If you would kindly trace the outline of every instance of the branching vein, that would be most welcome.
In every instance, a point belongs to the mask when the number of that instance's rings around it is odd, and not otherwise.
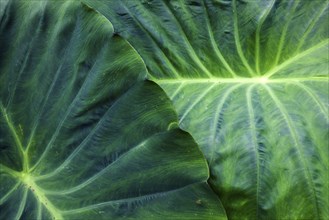
[[[320,214],[319,209],[317,202],[317,199],[314,185],[312,175],[309,168],[307,161],[306,161],[304,156],[302,153],[302,149],[300,149],[302,145],[298,137],[296,129],[287,111],[284,106],[277,97],[272,90],[272,89],[265,85],[264,86],[273,100],[279,110],[285,121],[289,130],[292,139],[294,143],[293,142],[293,147],[296,148],[299,157],[301,161],[304,168],[303,170],[305,173],[305,177],[312,192],[314,206],[316,215]],[[320,216],[316,216],[317,219]]]

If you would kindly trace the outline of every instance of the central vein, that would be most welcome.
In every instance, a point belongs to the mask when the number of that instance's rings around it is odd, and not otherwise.
[[[4,107],[0,101],[0,111],[1,113],[4,117],[6,123],[15,142],[15,144],[17,148],[17,150],[23,162],[23,170],[26,172],[28,169],[28,164],[27,153],[24,151],[21,140],[20,139],[17,132],[16,131],[14,124],[11,119],[7,113],[6,109]]]
[[[32,176],[31,176],[27,173],[22,173],[21,178],[22,182],[31,190],[35,197],[50,213],[56,220],[59,219],[63,219],[60,210],[59,210],[47,199],[46,195],[43,191],[35,182]]]

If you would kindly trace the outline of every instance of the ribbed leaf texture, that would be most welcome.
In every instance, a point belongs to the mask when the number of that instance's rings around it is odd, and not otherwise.
[[[206,182],[209,176],[207,163],[197,145],[189,134],[177,128],[177,116],[171,103],[163,90],[155,83],[145,80],[146,70],[144,63],[134,49],[123,39],[113,33],[113,27],[107,19],[89,7],[76,1],[6,1],[1,0],[0,5],[0,202],[0,219],[77,219],[81,220],[102,219],[226,219],[226,214],[218,198]]]
[[[328,78],[329,64],[328,37],[329,33],[328,0],[322,0],[152,0],[135,1],[97,0],[84,0],[90,5],[106,16],[113,24],[116,32],[128,40],[141,56],[149,69],[149,78],[160,84],[173,101],[179,116],[180,126],[191,133],[201,147],[210,165],[211,177],[209,181],[212,187],[218,194],[224,205],[229,219],[329,219],[329,137],[328,124],[329,86]]]

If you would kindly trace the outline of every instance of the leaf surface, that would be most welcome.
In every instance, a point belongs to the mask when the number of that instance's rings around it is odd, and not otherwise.
[[[177,128],[177,116],[170,101],[160,87],[152,82],[145,80],[146,70],[144,63],[134,49],[124,40],[113,32],[113,28],[107,19],[89,7],[76,1],[1,1],[0,14],[0,166],[0,219],[201,219],[226,219],[226,214],[217,197],[206,183],[209,173],[206,161],[194,140],[189,134]]]
[[[98,10],[113,22],[115,31],[129,41],[142,57],[149,71],[149,78],[160,84],[173,101],[179,116],[180,127],[190,132],[201,147],[208,161],[211,172],[210,184],[220,197],[230,219],[329,219],[329,213],[329,146],[329,118],[328,114],[329,100],[329,56],[328,45],[329,25],[328,0],[309,1],[305,0],[268,1],[246,0],[176,0],[171,1],[149,0],[137,1],[87,0],[88,4]]]

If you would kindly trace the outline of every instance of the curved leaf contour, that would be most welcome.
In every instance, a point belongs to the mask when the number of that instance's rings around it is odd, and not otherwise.
[[[114,34],[112,26],[107,19],[90,8],[75,1],[1,1],[0,95],[0,152],[0,173],[1,177],[0,198],[0,219],[201,219],[226,219],[225,212],[218,199],[206,182],[209,176],[206,160],[190,135],[177,128],[177,116],[170,101],[160,87],[153,82],[145,81],[146,69],[138,55],[127,42]]]
[[[210,183],[219,195],[230,219],[329,219],[328,157],[329,153],[328,110],[329,95],[328,80],[328,29],[329,25],[328,1],[286,0],[181,0],[163,1],[159,0],[125,1],[100,0],[87,2],[112,21],[116,31],[128,40],[144,59],[150,73],[149,77],[162,86],[173,101],[180,118],[180,126],[190,132],[201,147],[208,161],[211,171]]]

